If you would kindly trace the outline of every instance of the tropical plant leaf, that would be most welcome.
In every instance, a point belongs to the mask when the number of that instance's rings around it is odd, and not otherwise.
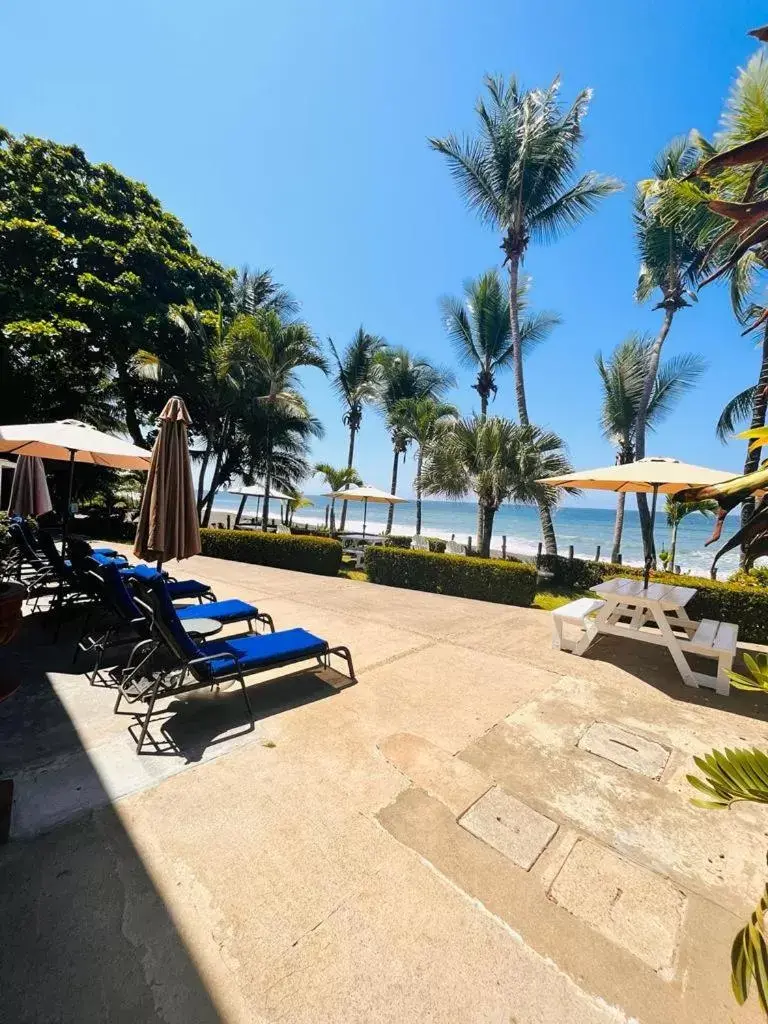
[[[693,788],[706,795],[715,807],[728,807],[739,801],[768,803],[768,760],[762,752],[756,749],[727,749],[723,751],[714,750],[704,757],[694,757],[694,762],[705,778],[688,774],[687,779]]]
[[[743,1006],[749,995],[752,981],[754,980],[758,998],[763,1013],[768,1014],[768,949],[765,938],[765,913],[768,906],[768,885],[765,890],[747,923],[735,936],[731,951],[731,985],[734,996],[738,1004]]]

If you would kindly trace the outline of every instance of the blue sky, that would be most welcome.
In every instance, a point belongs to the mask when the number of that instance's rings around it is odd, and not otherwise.
[[[630,213],[632,189],[666,140],[693,127],[711,135],[735,70],[755,49],[746,34],[761,18],[748,0],[647,0],[642,5],[596,0],[587,3],[461,2],[457,0],[286,0],[270,3],[135,0],[131,5],[29,0],[0,11],[3,59],[0,63],[0,121],[13,131],[78,143],[93,161],[107,161],[146,184],[187,224],[198,247],[228,265],[268,266],[296,294],[315,333],[343,345],[359,325],[440,362],[453,362],[438,314],[438,298],[499,261],[498,238],[465,210],[442,159],[427,148],[426,136],[473,129],[473,108],[485,72],[516,73],[525,85],[544,84],[560,72],[566,100],[584,85],[595,89],[581,167],[613,175],[627,183],[624,193],[606,200],[600,212],[555,245],[531,249],[525,269],[533,278],[532,304],[560,312],[564,323],[527,363],[530,416],[566,437],[576,467],[608,464],[613,456],[597,425],[599,393],[593,358],[598,348],[608,352],[629,330],[655,330],[660,316],[632,300],[637,268]],[[665,353],[699,351],[710,363],[705,379],[649,442],[649,451],[720,468],[740,469],[742,446],[723,447],[714,437],[713,424],[724,401],[756,378],[758,361],[753,343],[740,337],[723,289],[709,287],[697,307],[678,315]],[[315,444],[313,458],[343,464],[347,443],[340,410],[327,382],[316,371],[304,377],[311,404],[328,428],[325,439]],[[392,453],[380,417],[368,410],[360,439],[358,467],[367,482],[387,487]],[[466,413],[473,410],[471,375],[463,370],[454,400]],[[513,416],[512,381],[502,377],[494,412]],[[613,504],[612,496],[592,493],[584,504]],[[405,464],[402,492],[408,494],[413,466]]]

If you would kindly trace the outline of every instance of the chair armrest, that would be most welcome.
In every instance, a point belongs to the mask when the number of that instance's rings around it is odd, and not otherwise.
[[[223,652],[224,653],[219,653],[202,656],[193,659],[186,663],[188,667],[190,666],[206,662],[221,658],[226,658],[231,660],[236,666],[239,660],[234,654]]]

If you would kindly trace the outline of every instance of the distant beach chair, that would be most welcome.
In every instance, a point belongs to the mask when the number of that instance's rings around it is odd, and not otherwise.
[[[411,542],[411,550],[430,551],[428,539],[424,536],[420,535],[413,535]]]
[[[291,530],[286,524],[278,523],[276,527],[276,533],[284,535],[291,535]]]
[[[446,542],[446,553],[457,555],[466,555],[466,547],[453,540]]]

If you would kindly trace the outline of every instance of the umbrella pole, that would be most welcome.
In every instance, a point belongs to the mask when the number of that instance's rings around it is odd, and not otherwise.
[[[366,497],[364,500],[364,509],[363,532],[363,538],[365,538],[366,527],[367,517],[367,508],[368,500]]]
[[[71,513],[71,508],[73,488],[73,481],[75,458],[76,451],[70,449],[69,469],[67,499],[62,529],[62,558],[66,558],[66,551],[69,529],[69,524]]]
[[[657,501],[659,485],[657,483],[653,488],[650,518],[650,550],[645,562],[644,585],[644,589],[647,589],[649,584],[649,575],[655,552],[654,531]]]

